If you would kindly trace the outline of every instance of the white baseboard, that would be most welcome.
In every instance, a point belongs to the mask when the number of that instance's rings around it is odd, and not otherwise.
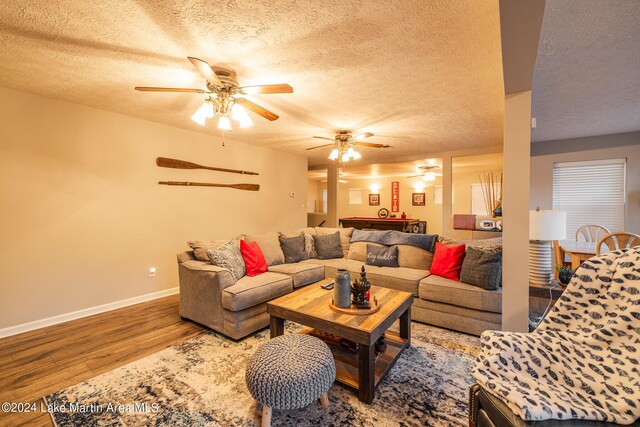
[[[0,338],[6,337],[49,326],[101,313],[128,306],[176,294],[179,292],[179,287],[172,288],[130,298],[101,305],[68,313],[5,328],[0,329]]]

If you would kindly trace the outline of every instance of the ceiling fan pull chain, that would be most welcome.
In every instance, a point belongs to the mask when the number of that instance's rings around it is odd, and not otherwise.
[[[223,128],[222,133],[222,146],[225,147],[225,141],[224,139],[225,135],[225,131]]]

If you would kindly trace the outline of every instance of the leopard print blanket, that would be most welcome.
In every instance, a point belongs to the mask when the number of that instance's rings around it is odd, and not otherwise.
[[[552,310],[533,333],[521,333],[486,331],[481,336],[482,350],[473,371],[473,376],[481,386],[507,403],[512,410],[525,420],[564,419],[597,420],[629,425],[640,417],[640,247],[606,253],[584,262]]]

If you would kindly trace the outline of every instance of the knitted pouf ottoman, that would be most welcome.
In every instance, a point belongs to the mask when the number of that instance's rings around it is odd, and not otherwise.
[[[263,405],[262,416],[262,427],[270,426],[272,409],[295,409],[307,406],[319,398],[322,405],[327,407],[328,403],[327,392],[335,379],[336,372],[333,356],[328,346],[320,339],[305,334],[289,334],[276,337],[261,345],[251,358],[248,364],[246,372],[246,384],[253,397]]]

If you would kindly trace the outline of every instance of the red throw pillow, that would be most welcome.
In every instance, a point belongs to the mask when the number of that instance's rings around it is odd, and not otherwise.
[[[430,272],[433,274],[453,280],[459,281],[462,265],[465,255],[465,245],[449,246],[436,242],[436,248]]]
[[[246,276],[255,276],[267,271],[267,264],[264,256],[257,242],[253,242],[249,243],[244,240],[240,240],[240,250],[246,266]]]

